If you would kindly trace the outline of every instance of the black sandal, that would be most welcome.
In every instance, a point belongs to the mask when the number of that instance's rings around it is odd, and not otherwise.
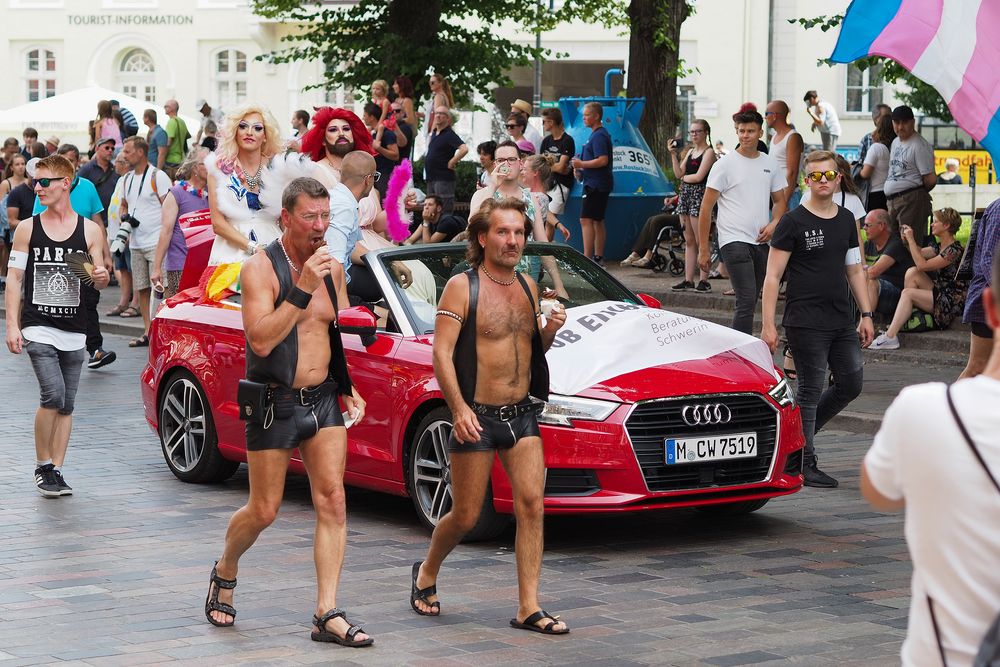
[[[525,618],[522,622],[518,622],[515,618],[510,620],[510,626],[517,629],[528,630],[549,635],[559,635],[568,634],[570,631],[568,627],[561,630],[555,630],[551,629],[559,622],[559,617],[551,615],[542,609]],[[536,625],[537,622],[546,618],[551,621],[543,627]]]
[[[218,561],[216,561],[211,574],[209,590],[205,605],[205,615],[209,622],[215,626],[220,627],[229,627],[234,625],[236,614],[237,613],[234,607],[228,604],[219,602],[218,597],[220,589],[235,589],[237,583],[237,579],[229,580],[218,577],[216,569]],[[211,611],[216,611],[221,612],[232,617],[232,620],[228,622],[220,622],[214,619],[211,615]]]
[[[363,640],[355,640],[356,635],[365,631],[361,626],[351,624],[344,637],[338,635],[325,629],[326,623],[335,618],[341,617],[350,624],[345,612],[338,608],[332,608],[321,617],[313,615],[313,624],[318,629],[310,634],[313,641],[334,643],[348,647],[364,647],[373,645],[374,639],[370,637]]]
[[[797,380],[797,372],[794,366],[794,360],[789,345],[785,343],[783,351],[783,356],[785,360],[792,362],[793,368],[787,368],[787,362],[783,362],[783,372],[788,380]]]
[[[143,335],[128,342],[128,346],[132,348],[141,347],[149,347],[149,340],[148,335]]]
[[[429,602],[428,597],[437,594],[435,584],[423,589],[417,589],[417,580],[422,561],[414,563],[412,570],[412,578],[410,602],[412,609],[421,616],[440,616],[440,601]],[[423,611],[415,604],[418,600],[429,606],[432,611]]]

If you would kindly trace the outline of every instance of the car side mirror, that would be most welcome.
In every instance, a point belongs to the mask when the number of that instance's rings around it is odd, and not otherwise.
[[[342,334],[354,334],[359,335],[364,346],[369,347],[376,342],[377,320],[375,316],[368,308],[361,306],[354,306],[338,312],[339,326]]]
[[[637,295],[642,302],[647,306],[654,309],[661,309],[662,305],[660,301],[654,297],[650,295],[643,293],[638,293]]]

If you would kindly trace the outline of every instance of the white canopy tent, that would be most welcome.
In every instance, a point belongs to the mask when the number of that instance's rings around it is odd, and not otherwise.
[[[23,129],[30,126],[38,131],[40,140],[44,142],[48,137],[55,135],[64,143],[74,143],[84,152],[89,143],[88,122],[96,118],[97,103],[101,100],[117,99],[121,106],[131,111],[140,124],[140,135],[144,137],[146,131],[141,121],[144,109],[152,108],[157,111],[159,124],[165,127],[167,119],[162,106],[132,97],[98,86],[93,86],[61,94],[0,112],[0,142],[4,137],[13,136],[20,140]],[[193,117],[179,113],[193,137],[197,132],[199,121]]]

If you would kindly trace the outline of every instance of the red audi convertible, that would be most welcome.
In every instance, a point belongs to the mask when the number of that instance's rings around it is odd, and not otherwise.
[[[744,352],[760,342],[730,330],[662,310],[654,298],[633,293],[598,266],[567,246],[529,243],[521,269],[532,273],[543,288],[558,287],[569,318],[548,355],[554,390],[540,417],[546,464],[545,509],[548,514],[636,511],[693,506],[716,513],[747,513],[759,509],[771,498],[800,490],[803,434],[791,391],[766,354]],[[341,326],[352,379],[367,402],[366,418],[348,429],[347,484],[412,498],[419,520],[431,528],[451,505],[447,442],[451,428],[450,414],[431,368],[435,303],[449,278],[466,268],[463,244],[439,244],[369,252],[366,257],[384,296],[372,312],[361,305],[341,311]],[[197,287],[169,299],[151,323],[149,361],[140,378],[146,419],[159,437],[165,461],[175,476],[186,482],[217,482],[229,478],[246,459],[244,430],[236,404],[237,383],[245,371],[245,344],[238,298],[199,304]],[[513,510],[511,486],[497,461],[480,523],[469,539],[487,539],[503,530]],[[397,281],[401,265],[412,274],[405,289]],[[296,453],[290,470],[304,472]]]

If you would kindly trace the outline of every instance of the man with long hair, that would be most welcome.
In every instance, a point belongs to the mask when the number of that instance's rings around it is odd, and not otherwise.
[[[479,519],[494,459],[498,455],[512,483],[517,530],[515,546],[519,589],[519,606],[510,626],[547,634],[564,634],[570,631],[566,623],[542,610],[537,600],[543,548],[542,529],[543,517],[544,465],[542,443],[536,417],[542,402],[548,398],[548,368],[543,355],[567,318],[564,309],[553,309],[547,320],[541,320],[536,282],[515,270],[524,250],[528,224],[523,201],[507,198],[490,204],[470,220],[467,258],[472,268],[449,279],[438,305],[433,352],[434,372],[453,417],[454,426],[449,442],[453,506],[436,526],[426,560],[413,564],[410,605],[419,615],[434,616],[441,614],[435,586],[443,561]]]

